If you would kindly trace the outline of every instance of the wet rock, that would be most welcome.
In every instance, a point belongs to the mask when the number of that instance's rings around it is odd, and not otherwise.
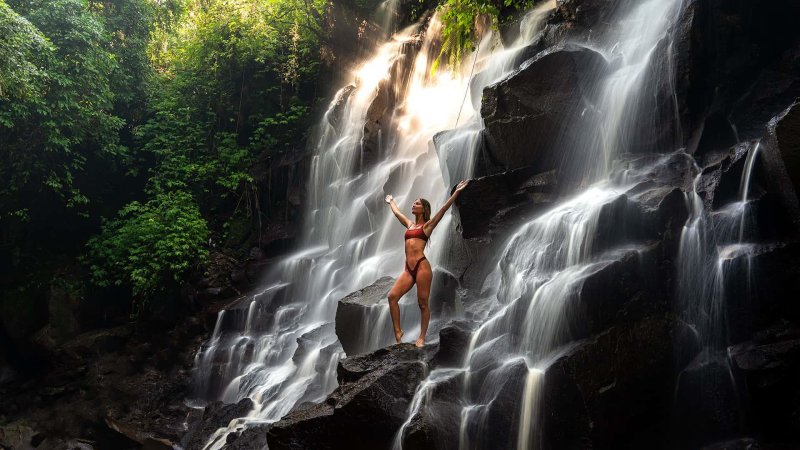
[[[254,408],[254,403],[248,397],[235,404],[227,404],[218,401],[207,404],[199,423],[192,426],[191,430],[187,435],[185,448],[188,450],[198,450],[202,448],[210,437],[218,428],[225,427],[233,420],[247,415]]]
[[[800,292],[800,244],[796,243],[786,244],[771,244],[742,246],[728,256],[724,262],[725,302],[728,320],[728,332],[733,342],[748,340],[754,331],[767,327],[779,317],[800,323],[800,305],[797,301],[797,292]]]
[[[693,447],[734,435],[740,430],[743,410],[740,395],[724,355],[705,350],[688,366],[679,374],[675,394],[675,428],[682,431],[676,439],[681,447]]]
[[[266,448],[267,444],[267,433],[270,427],[269,425],[255,425],[247,428],[243,431],[239,433],[233,433],[228,436],[226,448],[228,450],[249,450]]]
[[[784,320],[776,323],[768,329],[756,333],[752,340],[732,346],[727,350],[734,364],[742,375],[746,385],[750,407],[750,416],[758,432],[774,439],[797,442],[800,438],[800,389],[795,381],[800,378],[800,329],[790,322]]]
[[[494,165],[494,170],[482,175],[532,166],[538,173],[556,168],[564,159],[564,154],[553,154],[556,147],[566,152],[575,145],[579,136],[568,131],[573,128],[579,128],[584,101],[591,96],[591,80],[606,70],[606,60],[598,52],[582,47],[567,45],[546,50],[522,64],[521,68],[506,79],[484,89],[481,114],[484,119],[487,145],[486,159]]]
[[[707,154],[704,158],[705,165],[698,187],[698,194],[703,198],[706,210],[718,209],[734,201],[740,201],[739,192],[742,173],[748,153],[756,148],[757,142],[745,142],[738,144],[719,154]]]
[[[387,301],[387,294],[395,281],[392,277],[383,277],[371,285],[350,294],[338,301],[335,321],[336,325],[336,333],[345,351],[348,355],[356,354],[364,350],[363,346],[365,341],[361,325],[367,316],[370,309]]]
[[[608,23],[614,13],[618,10],[624,7],[627,2],[623,1],[605,0],[557,0],[556,3],[558,12],[563,20],[569,22],[571,26],[575,26],[587,28],[602,26]]]
[[[627,444],[637,438],[637,434],[657,423],[668,420],[673,375],[671,353],[673,323],[667,319],[650,316],[633,322],[623,323],[575,346],[546,369],[541,395],[542,435],[543,448],[629,448]]]
[[[795,103],[770,121],[767,128],[767,135],[764,144],[763,153],[766,170],[769,175],[769,190],[778,197],[782,208],[791,219],[794,233],[800,231],[800,204],[798,197],[800,190],[800,108],[799,104]]]
[[[469,184],[459,196],[456,202],[457,226],[465,239],[476,238],[490,240],[492,235],[501,234],[525,222],[544,209],[552,206],[556,196],[557,176],[556,172],[534,173],[533,168],[524,168],[470,180]]]
[[[403,447],[411,449],[447,449],[456,447],[459,438],[458,429],[455,425],[460,423],[462,406],[453,400],[463,392],[463,372],[457,369],[441,370],[430,374],[426,383],[421,389],[425,389],[424,402],[415,414],[410,418],[401,438],[403,442]]]
[[[440,336],[438,349],[432,363],[437,367],[459,367],[463,365],[469,346],[471,337],[475,327],[474,323],[462,320],[448,322],[440,331],[439,336]]]
[[[32,439],[37,433],[31,428],[24,423],[20,422],[14,422],[0,426],[0,447],[10,449],[15,449],[30,448]]]
[[[712,444],[702,447],[702,450],[758,450],[763,448],[758,441],[752,438],[745,438],[729,440]]]
[[[357,88],[352,84],[343,88],[337,95],[334,106],[329,112],[326,117],[331,126],[338,130],[340,129],[340,122],[347,119],[343,115],[345,107],[353,91]]]
[[[693,130],[683,135],[692,153],[698,143],[719,142],[724,146],[732,144],[716,136],[708,137],[709,133],[730,133],[718,124],[721,117],[741,140],[757,138],[762,134],[763,124],[790,104],[800,92],[795,41],[800,33],[791,18],[800,14],[800,5],[792,1],[775,1],[764,7],[745,2],[708,1],[692,0],[683,3],[679,18],[672,31],[674,43],[673,50],[676,77],[675,84],[676,97],[683,130]],[[716,150],[712,148],[697,147],[697,151]]]
[[[421,47],[422,41],[419,35],[402,43],[400,50],[389,71],[389,76],[380,82],[375,96],[367,110],[363,136],[361,141],[362,149],[361,161],[356,162],[361,165],[367,166],[389,152],[394,143],[390,141],[392,120],[394,116],[394,109],[405,95],[410,79],[410,74],[414,66],[414,60]]]
[[[417,349],[409,344],[400,344],[379,350],[373,353],[345,359],[339,363],[339,387],[323,402],[310,408],[293,412],[272,426],[268,433],[268,445],[271,450],[316,448],[325,449],[364,449],[389,448],[397,431],[405,420],[409,405],[418,384],[424,378],[429,357],[425,350]]]

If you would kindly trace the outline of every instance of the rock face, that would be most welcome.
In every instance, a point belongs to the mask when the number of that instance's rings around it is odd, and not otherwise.
[[[459,196],[456,202],[457,225],[463,238],[468,239],[476,238],[489,239],[491,235],[501,234],[531,218],[535,214],[553,204],[557,182],[557,172],[534,173],[530,168],[523,168],[471,180],[469,184]]]
[[[787,211],[795,231],[800,230],[800,202],[797,197],[800,193],[800,104],[795,103],[772,119],[768,125],[764,153],[764,159],[767,171],[770,175],[769,180],[770,189],[778,198],[781,206]]]
[[[336,313],[336,333],[345,352],[349,355],[353,355],[363,351],[365,342],[364,329],[357,325],[365,323],[365,319],[369,314],[371,309],[382,303],[387,303],[387,294],[396,280],[391,277],[383,277],[371,285],[350,294],[339,301]]]
[[[205,444],[214,432],[219,428],[227,426],[233,420],[245,416],[252,410],[254,405],[252,400],[246,398],[235,404],[227,404],[217,401],[206,406],[200,424],[196,425],[193,430],[186,438],[185,448],[188,450],[199,450],[203,448]]]
[[[424,378],[429,357],[425,350],[417,349],[409,344],[399,344],[370,354],[347,358],[340,362],[338,370],[339,387],[323,402],[307,409],[291,413],[272,426],[268,433],[268,445],[271,450],[316,448],[327,449],[365,449],[390,448],[395,434],[405,420],[409,405],[418,384]]]
[[[558,142],[560,148],[566,152],[577,143],[578,136],[568,132],[570,128],[579,127],[580,113],[584,105],[584,99],[591,98],[591,81],[605,72],[607,64],[605,58],[595,51],[581,47],[567,45],[548,49],[522,64],[519,70],[504,80],[484,89],[481,112],[486,128],[486,158],[489,162],[489,173],[532,166],[540,173],[558,167],[564,155],[552,153],[552,147]]]
[[[800,377],[800,330],[790,322],[783,320],[762,331],[755,333],[752,340],[732,346],[729,351],[734,365],[742,373],[749,397],[756,430],[761,433],[778,437],[786,441],[795,442],[799,439],[798,432],[800,428],[800,389],[794,381]]]

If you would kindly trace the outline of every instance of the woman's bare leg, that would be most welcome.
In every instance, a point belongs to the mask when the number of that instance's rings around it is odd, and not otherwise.
[[[420,310],[421,318],[420,335],[415,344],[418,348],[425,345],[426,335],[430,319],[429,298],[432,280],[432,271],[430,265],[426,259],[420,265],[418,270],[416,279],[417,283],[418,303]]]
[[[391,318],[392,320],[395,338],[397,343],[400,343],[404,333],[401,327],[400,320],[400,316],[399,301],[402,296],[410,290],[414,283],[414,281],[408,272],[404,270],[388,293],[388,298]]]

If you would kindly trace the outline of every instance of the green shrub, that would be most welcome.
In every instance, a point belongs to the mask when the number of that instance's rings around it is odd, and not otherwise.
[[[200,214],[198,206],[191,194],[181,191],[161,193],[146,203],[132,202],[120,210],[118,218],[103,223],[101,233],[88,241],[90,271],[92,281],[100,287],[128,285],[137,299],[144,301],[153,294],[175,288],[193,263],[205,261],[209,253],[205,247],[209,234],[206,222]]]

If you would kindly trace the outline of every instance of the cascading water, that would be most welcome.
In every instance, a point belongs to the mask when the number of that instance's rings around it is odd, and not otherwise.
[[[705,391],[723,392],[713,402],[727,402],[724,407],[731,416],[730,423],[716,423],[708,428],[717,427],[721,430],[708,430],[712,433],[737,431],[744,414],[739,386],[734,375],[727,350],[731,342],[728,318],[726,288],[727,280],[732,277],[744,278],[748,292],[740,293],[747,298],[752,274],[751,255],[755,245],[744,240],[750,233],[750,187],[753,171],[759,152],[760,142],[754,142],[735,147],[734,152],[745,151],[746,155],[740,179],[737,199],[717,211],[708,211],[698,191],[704,174],[699,172],[694,182],[692,191],[686,194],[690,215],[681,233],[678,258],[677,308],[682,318],[691,328],[700,353],[680,374],[676,384],[675,401],[677,408],[690,407],[685,405],[696,400],[693,396],[691,385],[701,385]],[[678,351],[684,350],[679,344]],[[722,405],[712,405],[718,409]]]
[[[391,192],[402,206],[418,196],[441,200],[447,195],[446,186],[471,174],[473,153],[481,127],[475,110],[452,101],[470,88],[467,79],[441,69],[433,76],[430,67],[438,33],[438,21],[433,17],[421,43],[414,26],[395,35],[354,72],[354,83],[338,92],[323,119],[311,166],[309,205],[301,249],[272,268],[261,292],[220,313],[212,336],[196,356],[195,379],[198,398],[235,402],[248,396],[256,405],[250,414],[215,432],[205,447],[209,449],[223,448],[228,434],[254,424],[275,422],[301,403],[322,401],[336,386],[336,365],[343,352],[332,327],[338,299],[384,275],[394,275],[403,268],[402,230],[383,203],[384,195]],[[370,351],[393,342],[386,304],[373,307],[359,326],[365,339],[360,350]],[[376,120],[371,109],[382,94],[396,103],[388,125],[378,132],[378,149],[366,148],[365,123]],[[428,257],[435,266],[446,250],[444,233],[453,233],[447,216],[434,234]],[[435,133],[452,127],[458,119],[462,125],[442,143],[454,151],[440,150],[438,159],[430,144]],[[419,331],[417,316],[402,317],[408,337]],[[485,57],[492,52],[490,35],[478,51]],[[413,303],[414,290],[406,296],[402,304]],[[438,331],[434,320],[428,333],[431,337]],[[514,68],[508,67],[496,76],[503,76]],[[529,26],[535,28],[536,21],[529,21]],[[541,19],[539,11],[532,17]]]
[[[410,414],[418,414],[428,400],[430,387],[446,376],[462,378],[462,408],[458,434],[460,449],[506,446],[497,442],[490,424],[495,406],[504,384],[522,370],[523,382],[518,394],[520,411],[515,434],[509,439],[520,449],[539,448],[542,444],[538,429],[541,415],[539,394],[548,366],[573,338],[567,318],[585,280],[605,267],[622,254],[637,247],[630,242],[618,248],[601,252],[594,244],[598,220],[603,210],[660,164],[614,175],[611,170],[613,160],[626,150],[636,130],[642,127],[635,108],[640,97],[653,94],[642,91],[643,80],[652,74],[651,57],[660,40],[668,36],[668,31],[677,13],[680,2],[656,0],[634,4],[629,11],[618,10],[617,23],[600,42],[590,42],[590,46],[615,62],[616,69],[602,74],[593,82],[595,98],[586,99],[590,106],[576,114],[594,114],[584,127],[572,132],[585,135],[567,168],[580,173],[574,178],[595,184],[523,226],[512,235],[497,258],[497,267],[484,282],[484,300],[477,301],[480,327],[473,333],[463,368],[455,373],[452,369],[434,369],[415,397]],[[395,448],[401,448],[410,417],[395,439]],[[667,67],[657,76],[672,79],[671,68]]]

